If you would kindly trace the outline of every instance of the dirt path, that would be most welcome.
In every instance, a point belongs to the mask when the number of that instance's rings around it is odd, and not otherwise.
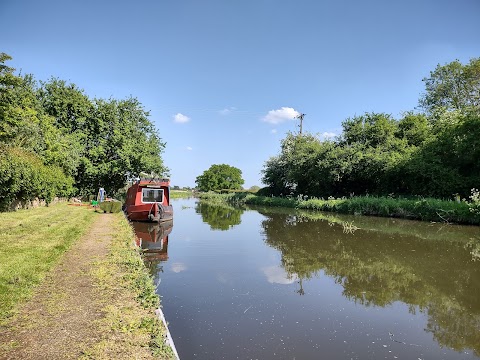
[[[82,355],[83,351],[100,339],[101,335],[94,325],[94,321],[102,317],[102,307],[98,299],[98,294],[93,285],[94,281],[90,273],[93,263],[108,254],[108,245],[111,240],[112,217],[108,214],[100,214],[91,228],[64,256],[61,261],[48,276],[46,280],[37,288],[31,300],[22,307],[19,314],[9,326],[7,330],[0,328],[0,342],[9,348],[6,354],[0,354],[0,359],[66,359],[77,358]]]

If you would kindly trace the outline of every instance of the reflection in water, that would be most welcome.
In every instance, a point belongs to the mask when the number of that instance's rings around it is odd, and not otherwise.
[[[198,202],[195,209],[198,214],[201,214],[202,218],[205,223],[209,224],[212,230],[220,230],[225,231],[241,223],[241,216],[244,211],[240,209],[228,206],[224,206],[214,205],[208,203],[202,202]]]
[[[325,215],[291,214],[273,213],[261,211],[266,217],[262,224],[266,243],[281,252],[281,264],[290,280],[298,276],[299,295],[308,294],[308,290],[303,287],[302,280],[314,278],[321,270],[343,287],[343,296],[359,304],[384,307],[400,301],[410,306],[411,312],[419,311],[427,316],[427,330],[438,343],[456,350],[472,349],[480,356],[480,264],[472,260],[472,256],[464,247],[474,247],[469,236],[465,238],[452,236],[439,240],[441,236],[434,232],[440,228],[431,227],[429,234],[427,225],[390,219],[382,220],[375,225],[372,219],[356,218],[355,223],[359,227],[354,231],[345,231],[345,224],[349,219],[330,218],[325,221],[315,219]],[[446,233],[455,234],[455,227],[451,227]]]
[[[271,266],[263,268],[262,269],[262,270],[267,278],[268,282],[274,284],[272,283],[281,284],[290,284],[296,281],[298,279],[297,278],[296,274],[287,274],[284,269],[278,266]]]
[[[131,223],[134,229],[136,236],[136,244],[143,250],[145,262],[147,266],[151,271],[151,272],[155,274],[157,267],[161,272],[164,268],[158,267],[158,263],[168,260],[168,239],[173,227],[173,220],[159,223],[139,222],[133,222]]]

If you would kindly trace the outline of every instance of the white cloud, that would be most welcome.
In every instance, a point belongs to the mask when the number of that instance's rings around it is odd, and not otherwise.
[[[191,151],[193,150],[193,148],[189,146],[188,147],[187,145],[186,150]]]
[[[300,113],[294,109],[290,107],[282,107],[281,109],[273,110],[269,111],[267,115],[262,118],[263,121],[273,124],[278,124],[286,121],[296,119],[294,118],[301,114]]]
[[[234,107],[227,107],[229,108],[225,108],[217,112],[221,115],[225,116],[229,114],[235,110],[237,109]]]
[[[323,132],[321,135],[322,138],[326,140],[329,139],[333,138],[337,136],[337,134],[332,132]]]
[[[298,278],[296,274],[291,275],[293,276],[288,276],[284,269],[277,266],[270,266],[261,269],[267,278],[267,279],[269,283],[284,284],[290,284],[297,280]]]
[[[277,133],[277,129],[272,129],[271,132],[272,134],[276,134]]]
[[[187,266],[185,264],[181,263],[173,263],[171,266],[171,270],[176,273],[178,273],[187,270]]]
[[[186,123],[190,121],[190,118],[187,116],[180,113],[176,113],[178,114],[174,115],[174,122],[179,123]]]

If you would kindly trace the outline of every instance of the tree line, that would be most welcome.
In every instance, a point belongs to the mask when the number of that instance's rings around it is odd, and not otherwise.
[[[309,133],[299,134],[289,133],[281,142],[280,153],[266,161],[262,173],[262,180],[267,186],[261,192],[273,195],[303,195],[319,197],[362,195],[416,195],[445,198],[455,196],[468,197],[473,188],[478,188],[480,183],[480,58],[475,58],[465,65],[456,60],[445,65],[438,65],[424,81],[426,88],[419,101],[419,110],[405,112],[399,120],[386,113],[367,113],[349,118],[342,122],[343,133],[334,139],[321,140],[318,136]]]
[[[136,98],[114,99],[91,98],[75,84],[53,77],[46,81],[37,81],[32,74],[18,75],[6,62],[12,59],[8,54],[0,53],[0,208],[6,208],[15,200],[30,200],[37,197],[49,201],[55,196],[66,197],[74,195],[84,196],[97,193],[99,187],[104,187],[108,194],[114,194],[125,185],[127,178],[136,176],[143,172],[164,175],[167,170],[161,156],[165,146],[142,104]]]

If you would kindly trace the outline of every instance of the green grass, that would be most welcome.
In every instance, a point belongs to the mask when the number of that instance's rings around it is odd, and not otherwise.
[[[193,192],[192,191],[180,190],[172,190],[171,189],[170,194],[171,199],[185,198],[189,198],[193,196]]]
[[[134,232],[122,213],[111,215],[115,217],[112,232],[113,241],[110,246],[109,254],[106,259],[97,263],[92,272],[99,290],[104,301],[104,317],[95,324],[106,337],[100,342],[96,344],[85,353],[84,359],[137,358],[143,358],[145,351],[149,349],[154,358],[169,359],[174,358],[172,350],[165,344],[164,339],[165,330],[163,324],[155,315],[155,311],[160,305],[159,298],[156,293],[152,277],[144,265],[140,251],[134,244]]]
[[[134,245],[134,232],[122,213],[111,214],[114,220],[111,231],[112,241],[105,259],[97,261],[90,272],[95,280],[96,300],[101,304],[104,316],[95,322],[104,336],[101,341],[85,351],[83,358],[92,359],[129,358],[147,358],[153,354],[155,358],[169,359],[173,357],[171,349],[164,344],[164,325],[153,312],[159,307],[159,300],[152,279],[144,265],[139,251]],[[42,282],[46,275],[58,262],[63,253],[90,228],[94,220],[99,214],[84,207],[59,204],[53,206],[0,214],[0,324],[8,325],[8,321],[31,296],[36,285]],[[51,294],[55,298],[64,294]]]
[[[480,215],[470,211],[468,204],[464,202],[460,202],[428,198],[418,199],[409,199],[382,197],[370,197],[362,196],[349,198],[329,199],[305,199],[301,197],[295,198],[268,197],[258,196],[248,193],[217,194],[212,193],[199,194],[200,199],[206,199],[212,203],[219,203],[223,202],[240,205],[245,204],[271,206],[334,212],[347,214],[414,219],[428,221],[480,225]]]
[[[52,206],[6,213],[0,213],[0,325],[13,315],[18,306],[29,298],[35,285],[39,284],[44,278],[48,271],[56,264],[60,257],[90,226],[95,216],[94,211],[86,211],[85,207],[69,206],[65,204],[57,204]]]

